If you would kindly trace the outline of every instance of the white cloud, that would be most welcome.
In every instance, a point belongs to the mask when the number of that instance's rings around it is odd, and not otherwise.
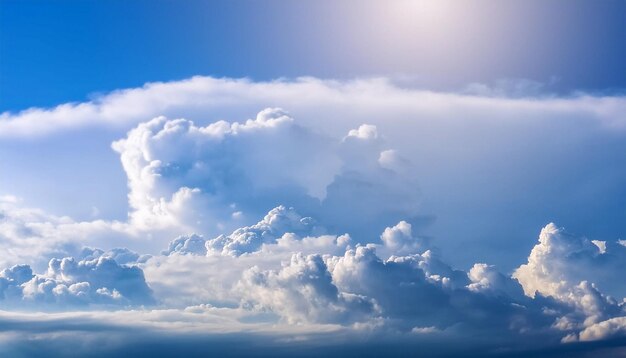
[[[258,305],[262,308],[267,308],[283,317],[289,322],[300,322],[349,323],[355,320],[369,320],[375,312],[375,305],[367,298],[357,295],[340,292],[333,283],[333,279],[320,255],[311,255],[293,254],[290,262],[277,271],[272,270],[261,271],[257,266],[245,271],[241,280],[236,287],[243,292],[243,297],[254,305]]]
[[[582,313],[581,324],[587,326],[613,316],[621,311],[616,300],[609,296],[606,292],[617,294],[620,299],[624,297],[623,287],[613,284],[615,280],[619,280],[624,267],[624,260],[626,252],[622,246],[616,243],[603,247],[584,237],[579,237],[569,234],[562,229],[551,223],[542,229],[538,243],[532,250],[528,259],[528,263],[520,266],[513,275],[521,284],[526,294],[532,297],[537,293],[547,296],[551,296],[576,308]]]
[[[401,220],[397,225],[385,229],[381,237],[384,247],[391,251],[393,254],[400,255],[419,253],[419,249],[424,249],[424,243],[418,238],[413,237],[411,224]]]
[[[434,250],[418,245],[419,240],[413,237],[408,223],[402,222],[383,231],[380,244],[349,246],[351,239],[329,235],[305,237],[290,233],[290,225],[284,226],[284,231],[247,250],[245,255],[232,255],[227,250],[201,256],[176,255],[165,257],[154,257],[143,264],[149,282],[155,289],[155,294],[170,305],[181,306],[203,302],[230,307],[236,306],[258,313],[266,312],[290,323],[310,324],[317,322],[338,323],[355,327],[374,327],[418,333],[440,334],[460,325],[488,335],[497,330],[501,336],[505,332],[511,337],[541,331],[557,340],[578,339],[579,332],[623,313],[618,302],[608,297],[588,282],[566,284],[549,294],[550,284],[542,283],[544,290],[532,299],[523,294],[530,286],[515,273],[516,277],[524,286],[496,270],[493,265],[475,264],[469,272],[455,270],[443,261]],[[277,213],[285,213],[286,208],[277,208],[269,213],[256,227],[266,226]],[[568,257],[568,251],[550,249],[553,264]],[[553,224],[544,229],[541,236],[560,234]],[[379,257],[375,248],[394,254],[386,260]],[[292,222],[299,222],[300,216],[292,212]],[[251,228],[241,228],[242,234]]]
[[[594,324],[588,327],[581,331],[578,338],[582,341],[589,341],[605,339],[615,337],[622,337],[626,335],[626,316],[620,317],[613,318],[600,322]]]
[[[267,109],[260,112],[255,119],[242,123],[216,122],[205,127],[197,127],[190,121],[181,119],[168,121],[164,118],[157,118],[130,131],[127,138],[113,143],[113,148],[120,153],[130,186],[129,203],[132,209],[131,218],[134,224],[141,228],[171,226],[203,229],[213,233],[233,219],[244,214],[265,198],[293,192],[292,196],[311,201],[324,196],[326,188],[339,168],[339,158],[334,154],[330,140],[294,124],[284,111],[277,109]],[[234,203],[239,210],[226,210]]]
[[[150,83],[140,88],[115,91],[89,102],[63,104],[51,109],[32,108],[15,114],[7,112],[0,115],[0,136],[33,136],[78,127],[98,125],[118,126],[138,123],[146,119],[160,115],[187,116],[194,113],[221,113],[225,110],[236,111],[236,108],[256,108],[269,105],[280,105],[295,110],[325,107],[335,110],[342,104],[349,103],[352,110],[356,109],[360,112],[380,113],[380,109],[394,108],[399,112],[423,112],[435,117],[445,112],[462,113],[470,110],[498,116],[504,111],[521,111],[527,113],[542,113],[564,115],[585,112],[612,125],[623,125],[618,113],[623,113],[626,102],[622,97],[598,97],[583,95],[572,98],[492,98],[488,101],[479,96],[400,88],[384,78],[364,79],[345,82],[302,77],[292,81],[253,82],[246,79],[221,79],[197,76],[183,81],[160,83]]]
[[[312,217],[302,217],[296,212],[294,208],[287,208],[282,205],[273,209],[258,223],[249,227],[240,228],[236,230],[228,236],[221,235],[206,242],[206,248],[211,252],[218,252],[223,254],[237,256],[249,252],[258,251],[263,244],[270,244],[274,243],[286,233],[296,234],[302,237],[313,235],[319,235],[324,233],[325,229],[317,225]]]
[[[521,337],[537,330],[564,341],[619,334],[621,330],[614,319],[621,313],[618,303],[605,296],[589,283],[585,282],[554,288],[542,281],[540,293],[557,299],[553,302],[540,296],[533,299],[523,295],[522,286],[486,264],[477,264],[468,272],[453,269],[441,259],[436,250],[414,236],[409,223],[402,221],[384,230],[378,244],[351,246],[350,236],[314,235],[318,227],[314,219],[301,216],[292,209],[277,206],[257,224],[235,230],[231,235],[217,238],[221,245],[213,252],[211,241],[196,235],[183,236],[172,241],[164,256],[143,256],[127,249],[102,250],[86,248],[79,254],[80,259],[52,259],[47,273],[35,275],[29,266],[16,266],[1,272],[0,280],[5,306],[21,300],[36,307],[108,307],[154,304],[178,310],[204,311],[203,304],[239,317],[243,311],[247,319],[312,326],[318,323],[338,324],[355,330],[370,329],[426,335],[454,334],[460,325],[490,337],[497,330],[501,337]],[[546,244],[549,248],[533,250],[528,261],[537,263],[538,251],[549,252],[552,264],[569,257],[569,250],[579,251],[587,245],[586,239],[576,239],[576,245],[562,246],[567,240],[553,224],[543,230],[539,245]],[[530,285],[519,276],[519,269],[515,276],[527,291]],[[378,256],[377,249],[392,255],[387,260]],[[241,249],[226,250],[222,249],[234,243]]]
[[[493,294],[507,296],[512,298],[519,299],[523,294],[522,288],[519,283],[497,271],[493,265],[489,265],[482,263],[476,263],[467,274],[472,283],[467,286],[470,290],[487,294]]]
[[[379,163],[381,139],[373,126],[360,127],[356,132],[360,136],[348,136],[346,140],[326,136],[299,125],[281,109],[270,109],[261,110],[254,120],[249,120],[244,123],[220,121],[201,127],[185,119],[170,120],[160,117],[141,124],[129,132],[126,138],[113,143],[113,147],[120,155],[129,183],[130,226],[135,230],[176,234],[196,232],[208,237],[233,229],[278,205],[294,206],[302,210],[304,217],[314,215],[335,230],[351,231],[361,229],[360,234],[370,229],[379,230],[401,218],[414,219],[419,213],[419,192],[412,176]],[[233,233],[234,236],[211,239],[207,245],[212,250],[230,250],[235,254],[245,253],[247,244],[260,245],[264,240],[243,237],[251,234]],[[376,237],[361,235],[371,241]],[[356,207],[360,215],[352,215]]]
[[[17,265],[4,270],[0,274],[0,295],[3,299],[0,303],[3,307],[34,310],[39,309],[71,309],[76,307],[97,305],[112,306],[124,306],[150,304],[154,303],[151,290],[145,282],[142,270],[135,266],[120,265],[112,258],[103,255],[96,258],[78,261],[73,258],[52,259],[49,263],[47,272],[42,274],[34,274],[29,265]]]
[[[117,245],[131,246],[139,241],[136,230],[126,223],[115,221],[107,221],[101,220],[78,222],[67,216],[57,216],[46,213],[42,210],[23,207],[19,201],[0,202],[0,247],[7,254],[0,256],[0,267],[5,267],[17,264],[26,263],[36,268],[45,267],[51,257],[76,256],[81,254],[81,249],[85,246],[97,246],[105,242],[111,249]],[[145,235],[140,239],[145,242]]]
[[[202,256],[206,255],[207,251],[205,246],[206,240],[201,236],[194,234],[190,235],[182,235],[178,237],[170,242],[167,249],[161,252],[165,255],[175,254],[173,253],[179,254],[202,255]]]
[[[378,139],[378,133],[376,125],[363,124],[356,129],[353,129],[349,131],[347,136],[343,140],[347,140],[351,138],[355,138],[365,140]]]

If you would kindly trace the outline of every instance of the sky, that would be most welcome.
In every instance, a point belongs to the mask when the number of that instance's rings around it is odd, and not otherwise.
[[[13,356],[117,355],[199,356],[207,352],[235,356],[264,355],[403,355],[411,351],[427,356],[563,356],[624,355],[626,351],[626,289],[622,273],[626,265],[626,71],[626,1],[431,1],[427,0],[355,1],[60,1],[0,0],[0,352]]]

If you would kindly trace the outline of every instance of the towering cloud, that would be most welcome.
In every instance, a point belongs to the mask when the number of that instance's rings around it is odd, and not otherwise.
[[[555,323],[555,327],[565,330],[580,329],[614,317],[626,315],[623,286],[614,284],[615,280],[620,280],[620,272],[623,268],[626,251],[619,243],[609,244],[571,235],[552,223],[542,229],[538,243],[532,250],[528,259],[528,263],[520,266],[513,275],[522,285],[526,294],[531,297],[540,294],[552,297],[574,308],[576,311],[562,317]],[[607,294],[609,292],[618,295],[616,299]],[[587,337],[589,333],[581,333],[581,337]],[[566,340],[575,339],[575,336],[568,336]]]
[[[129,187],[130,223],[139,230],[184,229],[211,235],[234,229],[278,205],[293,206],[305,214],[317,217],[333,230],[357,231],[360,236],[371,241],[376,239],[370,230],[379,230],[401,218],[412,219],[418,216],[419,193],[414,179],[400,170],[394,170],[401,162],[398,154],[383,150],[383,143],[374,125],[363,125],[351,131],[342,139],[334,139],[298,125],[281,109],[269,108],[260,112],[255,119],[240,123],[216,122],[204,127],[199,127],[189,120],[156,118],[131,130],[126,138],[113,143],[113,148],[119,153],[128,178]],[[238,232],[232,237],[213,240],[208,244],[211,249],[230,250],[235,254],[240,250],[230,246],[247,241]]]

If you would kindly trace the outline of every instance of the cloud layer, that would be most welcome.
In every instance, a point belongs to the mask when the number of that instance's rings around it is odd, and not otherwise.
[[[494,155],[493,143],[511,150],[505,160],[525,162],[535,150],[572,148],[576,143],[591,143],[584,130],[622,138],[623,97],[577,96],[570,98],[514,98],[435,93],[400,88],[384,80],[337,82],[308,79],[264,83],[197,77],[189,80],[112,93],[93,102],[1,115],[0,136],[50,135],[63,124],[69,127],[108,124],[135,126],[111,144],[120,158],[128,185],[128,218],[124,220],[75,220],[24,207],[15,196],[0,197],[0,248],[8,254],[0,258],[0,305],[8,322],[34,322],[45,341],[45,322],[74,322],[81,327],[92,325],[115,332],[136,329],[142,334],[171,333],[192,339],[221,331],[244,336],[253,343],[265,335],[279,342],[300,340],[320,346],[316,338],[337,334],[349,342],[427,344],[458,342],[488,354],[531,350],[540,336],[541,348],[561,347],[576,342],[622,339],[626,330],[626,289],[621,283],[626,251],[623,240],[579,237],[552,223],[542,228],[537,242],[527,236],[528,256],[504,268],[485,258],[470,256],[482,247],[465,240],[465,252],[446,252],[447,237],[426,234],[434,208],[467,216],[446,228],[453,236],[471,230],[473,217],[456,207],[463,204],[454,191],[435,203],[422,188],[423,168],[436,168],[448,157],[456,157],[454,166],[471,165],[484,176],[464,177],[445,170],[425,181],[427,189],[438,178],[443,184],[437,189],[456,188],[456,183],[501,175],[483,161],[504,159]],[[237,122],[184,119],[173,112],[196,116],[215,109],[214,116],[240,105],[243,109],[264,102],[255,118]],[[437,145],[446,147],[433,157],[421,141],[436,140],[423,135],[416,145],[413,135],[428,127],[435,133],[454,127],[458,136]],[[345,101],[369,120],[355,121],[355,114],[331,126],[345,108],[330,116]],[[517,158],[514,147],[537,132],[536,146]],[[417,110],[438,120],[402,121],[401,114]],[[293,105],[296,112],[308,112],[303,120],[280,108],[265,106],[279,102]],[[561,131],[565,119],[581,124],[583,129],[570,135]],[[455,264],[447,258],[456,254],[473,261],[469,266]],[[466,195],[480,211],[483,192],[478,192]],[[525,192],[510,182],[498,192]],[[532,117],[525,121],[520,116],[498,118],[514,110]],[[508,207],[514,206],[517,193],[504,198]],[[551,162],[547,172],[569,169]],[[6,341],[20,330],[3,330]],[[610,179],[619,182],[620,172],[610,171]],[[463,119],[465,111],[484,118]],[[549,147],[551,140],[564,142],[563,147]],[[496,180],[483,183],[482,188],[501,183]],[[585,176],[587,185],[596,188],[596,182]],[[169,115],[143,121],[156,113]],[[494,221],[499,229],[509,222]],[[323,102],[315,116],[310,111]],[[508,136],[517,129],[522,137]],[[39,319],[29,315],[43,310]],[[580,195],[594,195],[594,189]]]
[[[96,96],[92,101],[2,114],[0,120],[1,151],[0,164],[12,176],[0,179],[2,190],[24,197],[31,206],[47,208],[51,212],[70,214],[79,221],[91,220],[91,215],[126,221],[126,177],[142,178],[137,172],[119,172],[119,157],[107,149],[108,143],[121,138],[148,160],[171,164],[145,176],[162,175],[156,185],[168,183],[171,187],[156,193],[148,180],[133,187],[131,213],[148,228],[155,212],[165,216],[154,224],[163,227],[177,222],[188,226],[214,226],[213,235],[251,224],[270,209],[279,205],[295,206],[303,215],[316,217],[330,228],[373,240],[386,227],[405,219],[417,231],[445,239],[438,243],[456,266],[470,267],[475,259],[493,262],[509,272],[532,246],[528,239],[547,222],[553,221],[606,242],[621,237],[625,228],[620,217],[623,207],[624,154],[621,149],[626,133],[623,126],[624,96],[578,93],[565,97],[528,89],[527,81],[509,81],[495,88],[476,85],[473,91],[439,92],[415,88],[382,77],[342,81],[305,78],[260,82],[244,79],[219,79],[200,76],[180,81],[157,83]],[[207,190],[225,180],[224,195],[231,196],[239,189],[253,190],[248,211],[235,207],[210,213],[222,217],[225,223],[177,214],[176,202],[207,200],[208,193],[199,194],[192,189]],[[353,207],[344,203],[351,199],[363,214],[372,207],[386,208],[388,218],[366,230],[349,221]],[[225,164],[197,155],[205,149],[231,151],[220,156],[242,162],[206,176],[197,168],[192,170],[184,165],[209,162],[217,168]],[[266,125],[247,128],[246,118],[258,124],[256,113],[265,108],[286,108],[291,119],[271,129]],[[382,173],[362,169],[375,166],[374,157],[380,167],[418,180],[398,182]],[[401,210],[420,211],[413,219],[392,213],[398,200],[410,195]],[[367,185],[372,179],[398,190],[384,189],[377,199]],[[145,143],[135,142],[125,132],[134,127],[135,135],[152,133]],[[172,148],[178,137],[190,151],[188,159]],[[159,243],[188,232],[174,231],[154,236]],[[283,115],[270,111],[259,116],[271,122]],[[330,209],[313,210],[327,196]],[[208,135],[211,130],[224,134],[222,141]],[[242,220],[230,224],[233,214]],[[164,116],[148,125],[147,119]],[[359,176],[352,169],[362,164]],[[336,224],[331,220],[339,215],[342,219]],[[163,130],[166,121],[173,131]],[[271,191],[281,183],[285,189]]]
[[[322,80],[305,76],[292,81],[287,80],[256,82],[246,79],[225,79],[197,76],[183,81],[164,83],[160,82],[150,83],[140,88],[120,90],[97,98],[90,102],[62,104],[50,110],[34,108],[17,113],[4,112],[0,118],[0,136],[24,136],[41,135],[70,128],[98,125],[112,126],[131,125],[159,115],[188,116],[202,112],[219,113],[226,108],[237,111],[237,107],[257,108],[269,105],[287,107],[297,112],[304,107],[311,108],[323,103],[336,105],[347,100],[359,105],[352,110],[367,112],[375,108],[399,106],[405,109],[420,109],[421,113],[437,116],[444,110],[459,113],[469,110],[508,112],[512,111],[537,112],[544,111],[566,115],[587,113],[609,125],[624,126],[619,114],[623,112],[626,102],[620,97],[580,95],[573,98],[546,98],[539,100],[525,98],[529,96],[537,96],[536,91],[524,92],[524,80],[519,85],[508,80],[507,85],[522,89],[515,92],[517,98],[509,98],[507,91],[478,84],[471,88],[481,88],[465,94],[439,93],[426,90],[401,88],[385,78],[378,78],[349,81]],[[491,97],[486,102],[483,97]]]

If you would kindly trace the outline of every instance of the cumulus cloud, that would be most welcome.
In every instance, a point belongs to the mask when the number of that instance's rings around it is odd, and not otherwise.
[[[526,294],[532,297],[537,293],[552,297],[576,307],[583,313],[584,325],[592,324],[617,314],[621,311],[617,301],[605,292],[611,292],[621,299],[624,295],[623,287],[611,283],[620,278],[618,273],[624,269],[624,260],[626,252],[623,247],[617,243],[606,246],[600,246],[587,238],[575,236],[566,232],[552,223],[542,229],[538,242],[530,253],[527,264],[522,265],[512,274],[522,285]]]
[[[143,252],[155,253],[162,249],[162,243],[174,236],[197,232],[199,237],[180,238],[168,251],[204,253],[200,237],[211,238],[206,245],[208,251],[225,250],[238,255],[280,237],[285,233],[320,235],[324,229],[310,220],[310,216],[316,216],[335,232],[354,232],[361,240],[374,241],[378,230],[402,218],[412,219],[418,216],[419,192],[411,176],[385,167],[378,162],[383,141],[373,125],[354,130],[364,135],[333,138],[297,124],[284,110],[269,108],[259,112],[255,118],[241,123],[220,121],[204,126],[197,126],[190,120],[159,117],[141,124],[129,132],[126,137],[113,143],[113,147],[119,154],[128,179],[129,220],[125,222],[99,220],[80,222],[67,217],[58,217],[39,210],[24,208],[14,196],[4,196],[0,202],[0,242],[13,254],[4,258],[3,267],[25,262],[40,268],[52,257],[80,255],[81,246],[106,246],[105,250],[122,245]],[[286,206],[268,217],[256,225],[252,225],[258,216],[282,204]],[[245,225],[251,225],[229,235],[217,236]],[[302,215],[295,218],[296,212],[286,207],[298,207]],[[124,263],[139,259],[134,257],[123,259]],[[357,209],[361,211],[360,215],[351,215]]]
[[[375,310],[375,304],[370,300],[364,297],[339,291],[332,281],[333,279],[320,255],[310,255],[294,254],[291,258],[290,262],[277,271],[260,271],[257,266],[245,271],[241,280],[238,284],[238,289],[243,292],[243,297],[254,305],[258,305],[262,308],[267,308],[286,318],[288,322],[296,322],[300,321],[330,323],[337,322],[344,323],[370,319]]]
[[[271,210],[258,223],[209,240],[197,235],[181,236],[172,241],[161,256],[145,256],[124,248],[105,250],[84,247],[77,258],[51,259],[47,272],[38,275],[27,265],[12,266],[0,272],[0,286],[4,307],[35,307],[49,309],[140,306],[157,304],[176,310],[204,311],[204,307],[215,307],[244,320],[236,325],[248,322],[283,322],[302,325],[331,324],[353,329],[357,332],[374,330],[385,334],[446,335],[462,337],[464,330],[470,329],[477,335],[488,337],[498,330],[501,342],[513,339],[532,340],[535,334],[542,334],[550,341],[592,340],[620,335],[623,330],[621,304],[598,290],[594,285],[585,281],[571,283],[557,277],[550,267],[563,267],[557,261],[569,259],[572,252],[599,255],[610,254],[611,245],[601,254],[597,245],[586,239],[567,235],[551,224],[542,231],[539,245],[549,246],[532,249],[528,264],[517,270],[512,278],[500,273],[490,264],[476,264],[467,272],[455,269],[444,261],[436,249],[414,234],[410,223],[402,221],[383,230],[378,242],[362,245],[347,235],[331,235],[313,218],[300,216],[295,209],[280,206]],[[525,266],[542,264],[543,276]],[[551,254],[548,262],[542,254]]]
[[[612,318],[601,322],[599,322],[587,327],[579,333],[579,339],[582,341],[591,341],[604,339],[618,337],[622,337],[626,336],[626,316]],[[572,337],[572,341],[576,339],[576,337]]]
[[[206,241],[203,237],[196,234],[189,235],[182,235],[178,237],[170,242],[167,249],[160,252],[165,255],[170,255],[175,253],[185,255],[187,254],[192,255],[206,255],[208,249],[205,247]]]
[[[365,140],[372,139],[378,139],[378,134],[377,127],[373,125],[367,124],[362,124],[356,129],[351,129],[348,134],[343,140],[349,140],[352,138],[356,138]]]
[[[178,309],[201,304],[209,304],[226,309],[242,309],[254,314],[270,314],[262,320],[276,319],[290,323],[311,324],[321,323],[435,334],[464,326],[487,334],[495,329],[505,329],[510,337],[543,331],[564,342],[615,336],[622,332],[619,316],[624,314],[621,301],[602,292],[596,284],[603,276],[594,277],[593,272],[604,272],[604,265],[619,265],[624,245],[598,242],[568,234],[551,223],[542,230],[538,244],[531,252],[527,263],[516,270],[512,278],[500,273],[490,264],[476,264],[467,272],[455,269],[443,260],[437,250],[424,239],[414,234],[411,223],[401,221],[384,229],[377,242],[364,245],[346,235],[333,235],[315,218],[300,215],[293,207],[278,206],[267,213],[259,222],[210,239],[194,234],[181,236],[172,241],[160,256],[142,255],[126,248],[101,249],[85,248],[77,251],[76,258],[50,259],[47,272],[38,275],[27,265],[11,266],[0,273],[0,284],[4,307],[13,307],[17,304],[56,309],[67,307],[111,307],[158,304]]]
[[[316,216],[333,230],[353,231],[370,240],[376,239],[362,234],[370,229],[379,230],[402,217],[413,219],[419,216],[419,193],[414,177],[393,169],[392,160],[379,161],[382,143],[375,126],[364,125],[352,131],[343,139],[335,139],[298,125],[284,110],[273,108],[260,111],[256,117],[243,123],[219,121],[204,127],[197,126],[191,121],[183,119],[168,120],[162,116],[140,125],[129,132],[126,138],[113,143],[113,148],[119,153],[128,178],[129,189],[130,225],[140,230],[174,229],[212,235],[235,228],[274,207],[281,205],[297,207],[307,216]],[[210,241],[207,247],[212,250],[245,250],[234,248],[250,240],[259,245],[263,241],[242,238],[243,233],[235,233],[230,237],[223,237]],[[351,215],[355,208],[359,208],[359,215]]]
[[[274,243],[285,234],[289,233],[298,235],[304,237],[311,235],[318,235],[326,231],[323,227],[318,226],[313,218],[309,217],[302,217],[296,212],[294,208],[287,208],[282,205],[271,210],[261,221],[254,225],[237,229],[231,234],[227,236],[221,235],[216,238],[206,242],[206,249],[210,252],[219,252],[230,255],[237,256],[247,252],[258,251],[261,245],[268,243]]]
[[[149,259],[143,266],[148,274],[148,282],[154,281],[157,296],[176,306],[199,302],[180,300],[181,292],[186,296],[219,306],[236,307],[252,312],[265,313],[282,321],[301,324],[332,323],[353,327],[367,327],[394,331],[435,334],[458,334],[460,327],[488,336],[497,329],[502,339],[531,339],[536,334],[542,334],[556,345],[559,341],[590,340],[592,330],[605,337],[619,335],[622,330],[618,317],[624,314],[620,302],[601,292],[590,282],[542,281],[534,295],[529,293],[532,286],[519,268],[512,277],[499,272],[493,265],[477,263],[467,272],[454,269],[441,258],[437,250],[413,235],[410,224],[402,221],[383,230],[378,243],[352,246],[350,237],[328,235],[314,236],[307,232],[298,234],[291,232],[300,230],[302,217],[290,209],[279,207],[272,210],[258,224],[236,230],[242,237],[253,237],[257,245],[248,245],[244,255],[222,250],[196,252],[191,255],[179,254]],[[538,265],[561,267],[556,261],[570,258],[567,250],[551,249],[551,261],[538,263],[534,249],[528,260]],[[550,224],[541,233],[540,245],[558,242],[546,237],[561,234],[561,230]],[[270,235],[272,218],[280,215],[284,221],[280,232]],[[192,282],[205,282],[204,288],[190,287]],[[185,240],[175,240],[173,246],[184,247]],[[585,243],[587,239],[568,236],[570,240]],[[187,272],[189,283],[183,283],[182,272]],[[566,246],[575,250],[576,244]],[[377,251],[385,254],[382,259]]]
[[[85,306],[125,306],[149,304],[154,303],[152,292],[145,282],[143,271],[136,266],[121,265],[106,254],[90,260],[77,260],[70,257],[50,260],[47,272],[40,274],[35,274],[29,265],[17,265],[3,270],[0,274],[0,287],[3,300],[0,304],[5,307],[10,307],[24,309],[57,309]]]
[[[181,119],[169,121],[164,118],[158,118],[139,126],[128,134],[128,138],[113,143],[113,148],[120,153],[123,165],[128,177],[130,190],[129,203],[132,209],[131,218],[136,225],[143,227],[173,225],[216,230],[237,216],[256,214],[258,210],[257,206],[265,200],[275,200],[283,198],[311,206],[316,196],[323,197],[326,187],[339,167],[338,159],[333,153],[329,140],[294,124],[284,111],[277,109],[268,109],[260,112],[255,119],[242,123],[217,122],[205,127],[197,127],[190,121]]]
[[[518,300],[522,297],[523,293],[521,285],[513,279],[501,273],[492,265],[481,263],[477,263],[468,271],[468,277],[472,282],[467,286],[471,291],[480,292],[486,294],[491,294],[500,295],[513,298]]]
[[[397,225],[385,229],[381,236],[381,240],[385,248],[398,255],[407,254],[418,253],[420,249],[424,249],[424,241],[412,236],[412,225],[404,221],[400,221]]]
[[[555,322],[555,327],[565,330],[585,329],[582,332],[602,331],[601,327],[615,326],[613,319],[617,316],[626,315],[624,307],[624,294],[622,285],[615,285],[610,281],[618,280],[624,264],[624,248],[618,243],[606,245],[605,242],[601,245],[584,237],[579,237],[568,233],[551,222],[542,229],[537,245],[532,249],[527,263],[520,266],[513,275],[521,284],[527,296],[533,297],[538,294],[552,297],[574,308],[575,312],[565,315]],[[565,341],[576,340],[576,334],[566,336]],[[581,333],[581,339],[592,333]],[[616,298],[612,297],[609,293],[616,294]]]
[[[142,265],[157,296],[170,305],[182,307],[203,302],[226,307],[236,306],[253,311],[270,313],[282,320],[293,323],[335,323],[357,327],[376,327],[411,332],[416,327],[437,327],[434,332],[464,324],[487,332],[498,326],[515,334],[534,327],[549,329],[555,318],[554,313],[545,313],[545,307],[562,308],[558,303],[524,297],[520,284],[494,270],[492,266],[477,265],[468,273],[454,269],[442,260],[436,250],[421,246],[422,242],[413,236],[408,222],[401,222],[384,230],[378,243],[351,247],[351,237],[330,235],[314,236],[302,224],[303,219],[292,209],[277,207],[269,212],[258,224],[235,230],[236,235],[218,237],[223,241],[240,243],[239,237],[253,239],[245,241],[245,254],[221,249],[211,252],[211,240],[206,241],[207,251],[185,251],[184,246],[191,241],[198,248],[203,239],[196,236],[177,238],[169,246],[180,249],[164,251],[167,256],[150,258]],[[388,259],[379,258],[377,251],[386,252]]]

